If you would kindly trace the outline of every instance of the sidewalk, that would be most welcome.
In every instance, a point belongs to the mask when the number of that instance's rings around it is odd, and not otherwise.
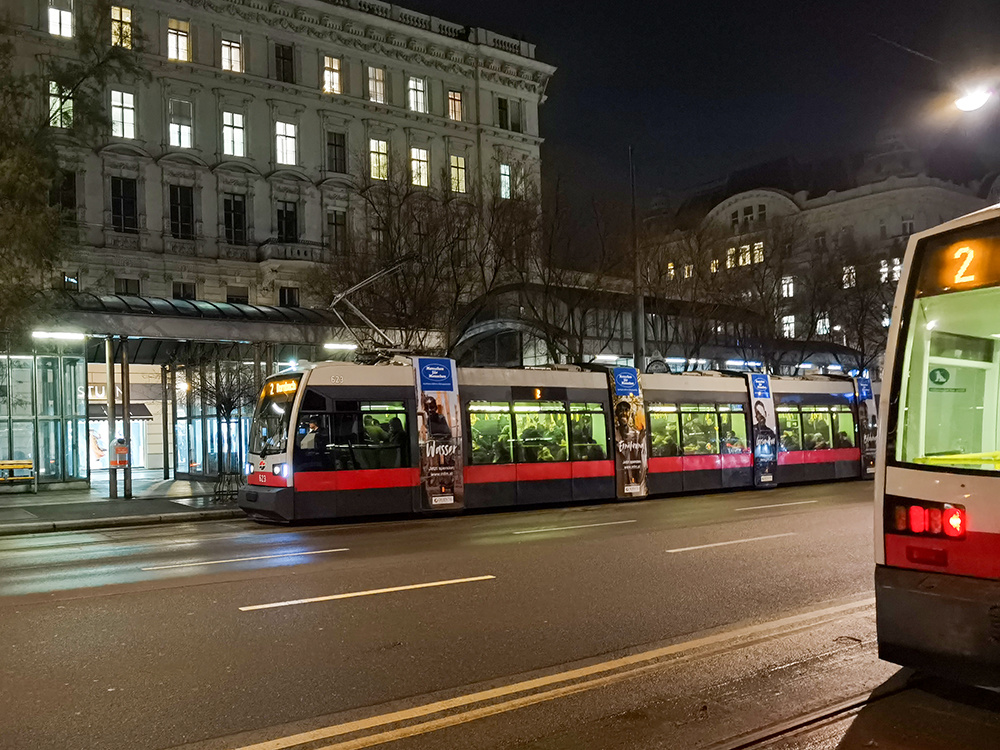
[[[214,483],[180,480],[164,480],[160,470],[135,470],[133,474],[133,499],[108,500],[109,485],[106,474],[93,476],[91,489],[42,492],[35,494],[0,494],[0,536],[53,531],[61,531],[201,520],[238,518],[244,515],[232,501],[218,502],[214,500]],[[122,482],[119,477],[119,494]]]

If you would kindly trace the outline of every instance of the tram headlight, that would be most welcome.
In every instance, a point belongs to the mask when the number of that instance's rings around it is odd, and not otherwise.
[[[272,473],[276,476],[288,477],[288,465],[285,463],[279,463],[281,464],[275,464],[272,468]]]
[[[253,467],[252,463],[248,462],[246,462],[244,467],[245,475],[249,476],[253,471]]]

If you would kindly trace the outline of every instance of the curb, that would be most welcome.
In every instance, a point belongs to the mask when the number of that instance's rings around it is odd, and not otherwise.
[[[241,509],[218,509],[157,514],[122,516],[100,518],[59,521],[37,521],[0,525],[0,537],[60,531],[87,530],[136,526],[143,526],[183,522],[218,520],[246,517]]]

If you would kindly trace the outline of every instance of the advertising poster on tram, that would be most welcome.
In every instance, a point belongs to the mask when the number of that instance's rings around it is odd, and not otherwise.
[[[638,370],[628,367],[614,367],[610,374],[613,417],[614,421],[616,484],[618,498],[634,498],[647,496],[647,429],[643,399]]]
[[[464,497],[460,399],[457,384],[457,373],[454,361],[446,358],[414,357],[413,362],[415,370],[420,473],[424,509],[457,509],[463,507]]]
[[[776,415],[768,375],[760,373],[747,373],[752,419],[752,435],[754,466],[754,486],[776,486],[775,477],[778,447]]]
[[[860,443],[863,476],[874,475],[877,446],[878,428],[877,407],[870,379],[858,376],[855,380],[858,408],[858,432]]]

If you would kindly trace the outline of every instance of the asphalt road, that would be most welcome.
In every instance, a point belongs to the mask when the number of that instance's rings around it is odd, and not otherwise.
[[[355,719],[379,710],[396,710],[583,665],[604,679],[596,663],[673,644],[732,671],[733,659],[716,656],[704,634],[730,632],[755,660],[775,637],[766,623],[810,612],[836,611],[810,626],[858,629],[845,643],[853,659],[864,658],[866,679],[877,684],[896,670],[871,673],[872,647],[866,632],[872,589],[872,484],[856,482],[598,506],[288,529],[241,521],[1,538],[0,547],[0,748],[165,748],[188,744],[234,748],[320,725],[328,717]],[[490,743],[526,742],[539,732],[508,736],[517,712],[493,720]],[[487,747],[468,723],[462,740],[434,739],[442,747]],[[810,658],[850,661],[836,648],[816,651]],[[548,720],[536,712],[535,723],[543,733]],[[796,648],[810,650],[815,639],[805,638]]]

